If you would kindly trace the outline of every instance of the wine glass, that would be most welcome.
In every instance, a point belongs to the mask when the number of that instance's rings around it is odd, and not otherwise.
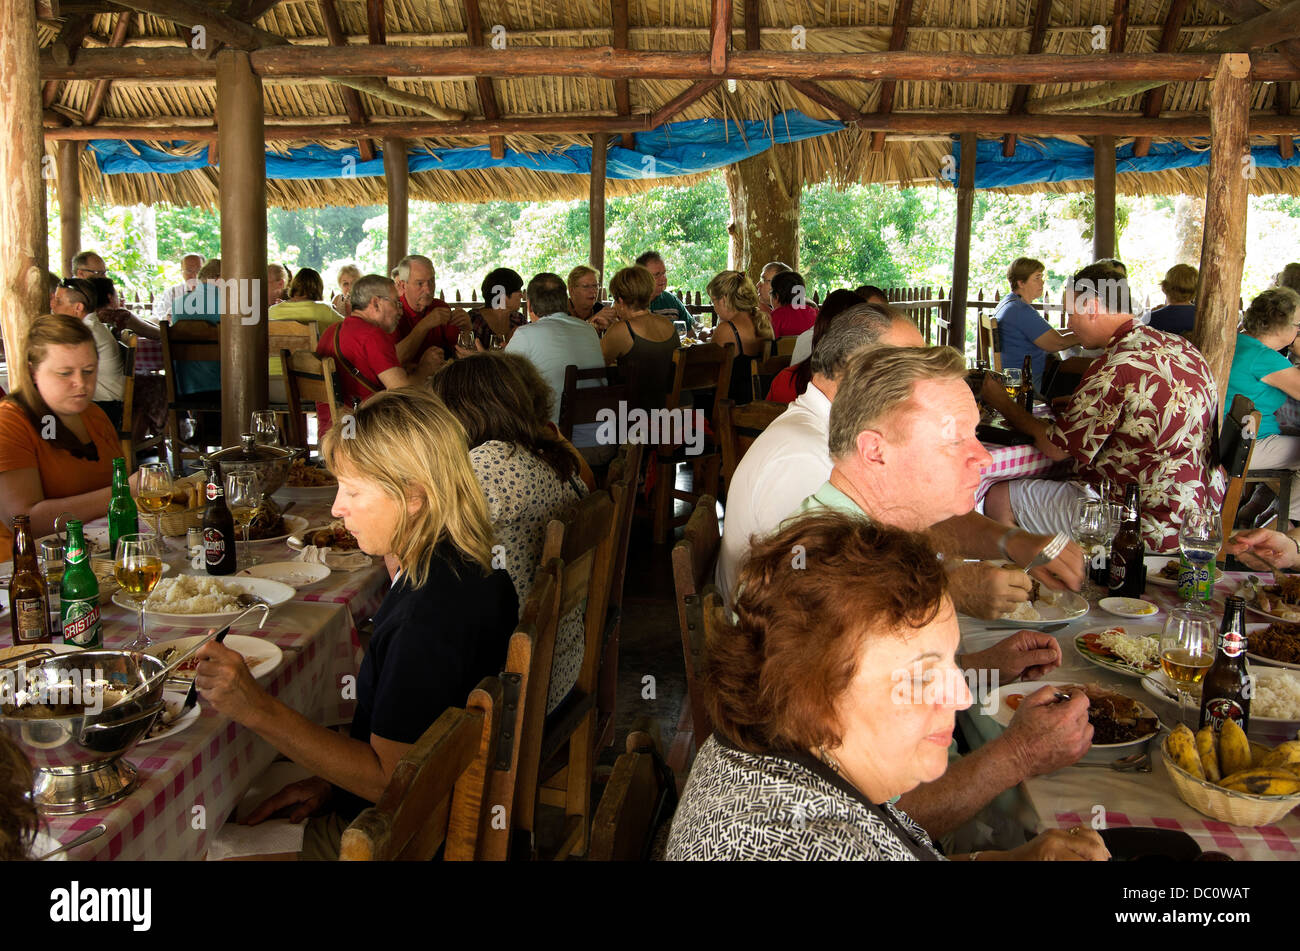
[[[1082,497],[1073,504],[1071,520],[1071,534],[1076,543],[1083,549],[1086,562],[1084,580],[1081,592],[1086,601],[1105,596],[1105,592],[1092,580],[1090,572],[1099,553],[1104,554],[1115,532],[1111,522],[1110,506],[1103,500]]]
[[[505,338],[502,334],[490,334],[489,343],[489,350],[495,351],[499,351],[504,349],[506,343]]]
[[[1003,370],[1003,380],[1006,391],[1013,400],[1018,398],[1019,393],[1022,380],[1022,370],[1019,368],[1008,368]]]
[[[278,421],[278,414],[272,410],[264,410],[262,411],[253,411],[251,419],[251,429],[257,445],[274,446],[282,446],[282,438]]]
[[[476,338],[472,329],[462,329],[459,333],[457,341],[457,346],[462,349],[472,351],[476,349]]]
[[[132,533],[119,537],[114,563],[115,578],[126,596],[135,603],[138,612],[139,630],[138,636],[127,646],[127,650],[143,650],[153,642],[146,635],[144,612],[144,604],[161,577],[163,570],[163,563],[158,535],[151,533]]]
[[[139,507],[143,509],[154,518],[153,533],[161,539],[160,514],[170,503],[173,490],[173,482],[170,468],[165,463],[147,463],[140,467],[138,498]]]
[[[1180,593],[1189,604],[1204,610],[1206,598],[1200,594],[1200,572],[1207,571],[1212,580],[1214,569],[1213,565],[1222,542],[1221,522],[1217,512],[1210,508],[1196,508],[1186,512],[1179,530],[1179,544],[1182,555],[1197,573],[1191,584],[1185,585],[1180,581]],[[1212,598],[1213,583],[1207,586]]]
[[[261,559],[248,556],[247,548],[250,524],[260,499],[261,489],[257,475],[253,472],[245,470],[227,472],[225,477],[226,501],[234,521],[240,526],[239,567],[247,567],[259,563]]]
[[[1180,723],[1185,723],[1184,706],[1191,706],[1190,689],[1203,680],[1213,662],[1213,652],[1215,633],[1215,622],[1210,614],[1196,607],[1184,604],[1171,609],[1168,614],[1159,643],[1161,669],[1178,691]]]

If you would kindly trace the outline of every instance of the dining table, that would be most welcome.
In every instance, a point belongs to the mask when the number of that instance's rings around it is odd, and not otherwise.
[[[996,483],[1029,477],[1050,478],[1061,478],[1072,471],[1072,462],[1068,460],[1061,461],[1053,460],[1034,444],[1006,445],[983,443],[993,460],[981,470],[980,482],[976,495],[976,504],[981,506],[990,488]]]
[[[43,817],[48,835],[63,845],[102,822],[108,827],[106,833],[71,852],[75,860],[196,860],[205,857],[209,844],[256,778],[276,759],[277,753],[267,742],[206,704],[199,695],[200,714],[187,728],[137,745],[123,757],[138,770],[138,785],[127,797],[96,811],[75,815]],[[297,587],[293,599],[274,607],[261,631],[250,618],[231,633],[259,637],[277,646],[283,655],[278,665],[258,679],[270,694],[315,722],[330,726],[349,722],[355,705],[355,689],[361,654],[358,630],[378,608],[390,581],[381,559],[374,558],[369,566],[350,571],[335,569],[319,582]],[[101,606],[104,648],[123,649],[137,636],[137,614],[109,600]],[[283,541],[249,541],[247,549],[264,563],[294,560],[298,554]],[[148,636],[156,642],[205,633],[207,626],[149,622],[146,614]],[[168,538],[165,560],[172,572],[196,574],[183,538]],[[291,514],[304,516],[312,527],[330,522],[330,500],[298,501]],[[101,518],[86,525],[87,540],[107,539],[107,521]]]
[[[1121,625],[1130,633],[1146,629],[1157,634],[1169,609],[1180,603],[1176,588],[1153,583],[1149,572],[1144,598],[1158,606],[1159,614],[1137,620],[1113,615],[1090,601],[1088,613],[1048,633],[1061,644],[1062,665],[1043,679],[1050,682],[1095,684],[1144,702],[1161,719],[1162,729],[1147,745],[1152,768],[1149,772],[1123,771],[1102,767],[1071,766],[1026,780],[1000,796],[984,817],[984,829],[991,839],[982,847],[1011,848],[1047,829],[1135,827],[1180,830],[1191,836],[1203,851],[1223,853],[1236,860],[1300,860],[1300,815],[1294,810],[1276,822],[1260,827],[1234,826],[1203,814],[1179,798],[1158,748],[1167,730],[1178,725],[1180,714],[1174,703],[1145,689],[1140,678],[1095,665],[1074,645],[1078,635]],[[1025,626],[1005,621],[991,622],[960,616],[961,651],[983,650]],[[980,705],[983,685],[977,681],[975,704],[958,714],[959,728],[972,750],[1000,735],[1002,728]],[[1248,574],[1241,572],[1223,572],[1208,608],[1221,619],[1223,598],[1236,590]],[[1251,727],[1251,739],[1274,744],[1293,737]],[[1196,710],[1186,710],[1190,726],[1195,729]],[[1028,680],[1024,694],[1039,689]]]

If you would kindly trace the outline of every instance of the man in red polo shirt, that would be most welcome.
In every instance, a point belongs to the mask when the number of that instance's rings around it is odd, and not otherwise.
[[[349,407],[381,390],[406,386],[410,382],[398,356],[391,336],[397,327],[401,307],[394,281],[380,275],[370,274],[354,282],[351,293],[352,313],[342,321],[329,326],[318,342],[316,355],[333,357],[336,363],[335,378],[340,381],[344,404]],[[320,417],[320,432],[324,433],[331,424],[327,407],[318,403],[317,410]]]
[[[398,359],[417,378],[426,377],[436,370],[444,360],[454,354],[458,336],[461,330],[470,328],[470,316],[459,308],[454,313],[445,302],[435,296],[435,269],[431,260],[421,255],[407,255],[396,267],[395,282],[401,305],[401,315],[393,337]]]

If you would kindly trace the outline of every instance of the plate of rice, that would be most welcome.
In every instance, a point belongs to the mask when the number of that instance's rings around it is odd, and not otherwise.
[[[150,620],[181,626],[205,627],[224,623],[242,610],[235,601],[238,596],[246,593],[263,599],[273,608],[292,599],[296,590],[292,587],[270,579],[243,577],[212,577],[205,575],[182,574],[172,578],[163,578],[145,602],[145,613]],[[114,604],[134,612],[135,604],[120,591],[112,597]]]
[[[1067,591],[1056,591],[1043,587],[1036,590],[1037,597],[1030,601],[1023,602],[1013,611],[992,622],[988,622],[989,626],[1007,626],[1031,628],[1078,619],[1089,612],[1088,602],[1076,593]]]
[[[1250,709],[1249,734],[1293,734],[1300,725],[1300,673],[1280,668],[1252,665],[1249,672],[1256,679]],[[1174,701],[1160,692],[1160,686],[1174,693],[1174,688],[1162,671],[1157,671],[1149,677],[1154,684],[1144,680],[1143,687],[1155,697],[1172,705]],[[1200,708],[1200,684],[1191,690],[1190,701],[1184,701],[1184,708],[1194,719]]]

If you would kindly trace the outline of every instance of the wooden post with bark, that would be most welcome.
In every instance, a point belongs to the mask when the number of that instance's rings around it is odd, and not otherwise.
[[[81,148],[80,143],[65,141],[58,144],[57,165],[57,191],[59,204],[61,245],[60,250],[62,275],[72,276],[72,260],[80,252],[81,196],[79,167]]]
[[[598,271],[598,281],[603,288],[606,284],[604,272],[606,217],[606,181],[608,134],[601,133],[592,136],[592,151],[589,200],[589,266]]]
[[[1196,320],[1190,339],[1206,358],[1217,385],[1221,413],[1235,346],[1242,274],[1244,265],[1248,178],[1254,167],[1242,160],[1248,153],[1248,120],[1250,104],[1250,56],[1231,52],[1222,56],[1209,93],[1212,141],[1200,267]]]
[[[977,135],[973,133],[963,133],[960,139],[961,162],[958,175],[957,192],[957,207],[954,250],[954,258],[948,333],[948,343],[964,354],[966,335],[966,308],[969,286],[969,267],[977,144]]]
[[[8,191],[0,207],[0,321],[7,357],[10,389],[26,381],[26,362],[21,357],[26,331],[35,317],[48,311],[45,275],[47,264],[46,189],[42,174],[43,141],[35,7],[29,0],[0,0],[0,22],[5,23],[5,40],[0,45],[0,178]]]
[[[400,138],[384,138],[383,143],[383,161],[388,199],[387,208],[388,234],[388,274],[390,275],[401,259],[408,255],[409,218],[409,164],[405,140]]]
[[[1093,260],[1116,257],[1116,156],[1114,135],[1098,135],[1093,142],[1094,162],[1094,217]]]
[[[225,290],[220,323],[222,436],[224,446],[238,445],[240,434],[248,429],[251,413],[268,406],[267,249],[267,211],[262,81],[252,72],[248,52],[224,49],[217,53],[217,113],[221,159],[220,173],[221,279]],[[251,303],[252,313],[245,313]]]
[[[728,166],[724,170],[731,212],[729,262],[732,269],[743,271],[757,282],[760,269],[768,262],[781,261],[798,270],[799,211],[803,175],[797,145],[774,145],[770,150]]]

